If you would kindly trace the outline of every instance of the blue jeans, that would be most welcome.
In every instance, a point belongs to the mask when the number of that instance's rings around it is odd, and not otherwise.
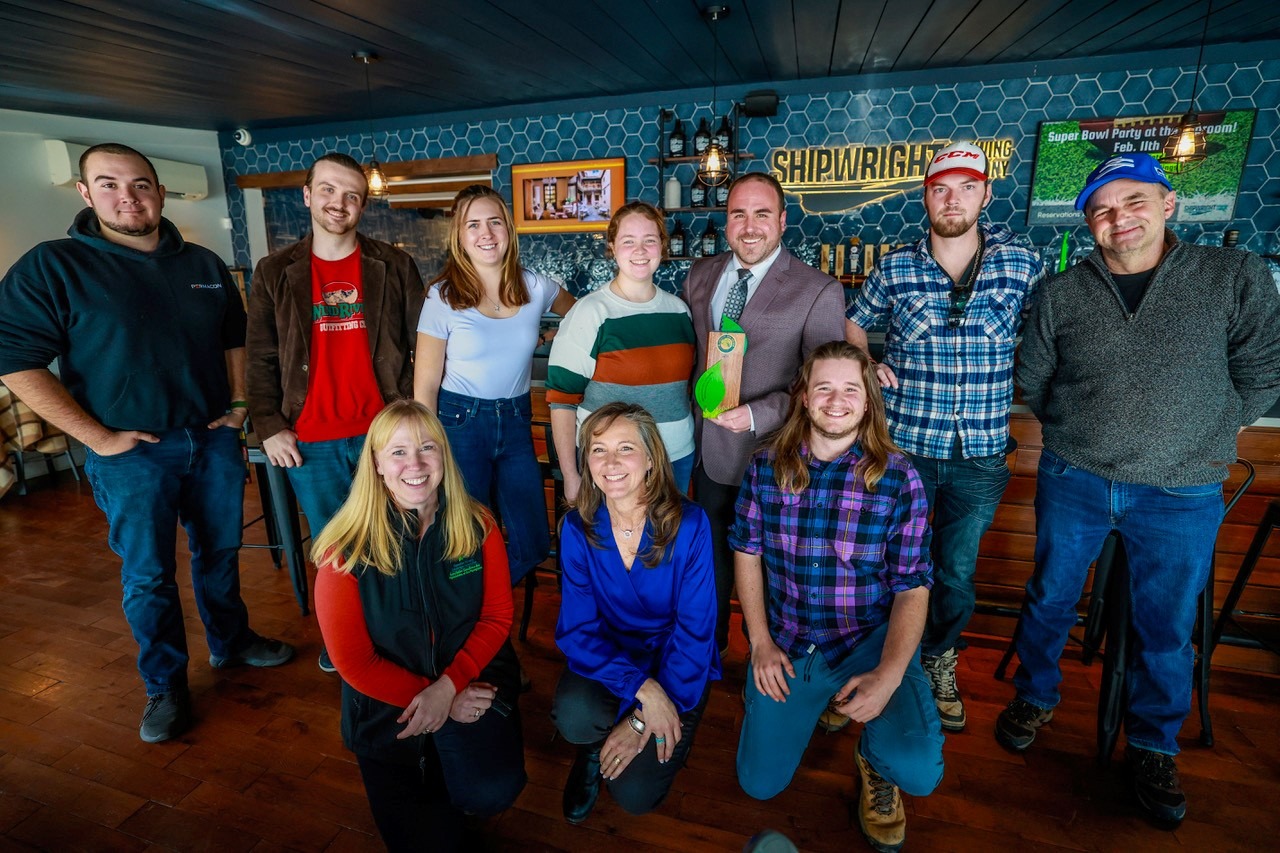
[[[674,482],[677,489],[682,495],[687,496],[690,489],[696,454],[691,453],[681,458],[671,461]]]
[[[833,669],[817,651],[791,660],[798,677],[789,680],[790,695],[781,703],[758,691],[750,664],[747,671],[744,716],[737,757],[737,771],[740,785],[748,795],[765,801],[787,788],[813,733],[817,720],[832,698],[851,677],[879,666],[888,623],[875,630]],[[880,775],[913,796],[928,796],[941,780],[943,772],[943,738],[936,706],[917,654],[913,655],[902,681],[880,715],[866,723],[861,738],[862,755]]]
[[[934,571],[934,584],[931,591],[929,616],[922,642],[923,654],[937,656],[956,646],[973,613],[975,602],[974,580],[981,538],[990,527],[1011,475],[1004,454],[960,460],[930,458],[908,454],[921,479],[932,514],[932,536],[931,553]]]
[[[533,449],[530,396],[491,400],[469,397],[440,389],[438,399],[438,414],[469,493],[497,513],[506,532],[510,575],[513,586],[550,553],[550,536],[542,475]]]
[[[212,657],[232,657],[254,639],[240,592],[237,555],[241,544],[245,469],[237,429],[198,427],[159,432],[160,443],[139,442],[132,450],[106,457],[87,450],[85,469],[97,503],[108,519],[110,548],[122,559],[123,610],[139,649],[137,664],[149,696],[186,688],[188,650],[176,574],[177,522],[181,522],[188,534],[193,592]]]
[[[1224,508],[1220,484],[1185,487],[1159,487],[1112,481],[1074,467],[1046,449],[1042,455],[1037,478],[1035,572],[1026,587],[1026,596],[1015,638],[1020,664],[1013,679],[1019,697],[1045,710],[1059,704],[1060,659],[1091,562],[1095,560],[1109,531],[1117,530],[1122,540],[1129,564],[1131,647],[1125,686],[1128,704],[1125,726],[1128,743],[1173,756],[1179,751],[1176,737],[1190,709],[1193,667],[1192,633],[1197,613],[1197,597],[1205,585]]]
[[[298,449],[303,465],[284,469],[306,519],[313,540],[343,504],[348,494],[365,440],[364,434],[355,437],[317,442],[298,442]]]

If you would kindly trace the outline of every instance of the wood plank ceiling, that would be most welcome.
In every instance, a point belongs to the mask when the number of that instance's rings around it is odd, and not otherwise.
[[[700,13],[707,0],[152,0],[0,0],[0,108],[209,129],[273,127],[366,118],[363,68],[349,57],[356,48],[374,49],[384,59],[372,68],[374,114],[379,117],[440,113],[580,98],[607,98],[712,85],[713,35]],[[761,84],[800,79],[1067,59],[1112,55],[1199,46],[1209,0],[727,0],[732,13],[719,24],[721,85]],[[1280,39],[1280,4],[1272,0],[1213,0],[1207,40],[1211,44]]]

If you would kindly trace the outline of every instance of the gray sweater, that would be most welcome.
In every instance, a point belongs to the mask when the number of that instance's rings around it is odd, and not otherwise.
[[[1130,315],[1098,249],[1083,262],[1046,282],[1026,324],[1015,379],[1028,405],[1043,424],[1044,446],[1071,464],[1110,480],[1158,486],[1189,486],[1220,482],[1227,477],[1226,465],[1236,458],[1236,430],[1257,420],[1280,397],[1280,296],[1262,259],[1248,252],[1185,244],[1166,231],[1166,252],[1148,285],[1137,311]]]

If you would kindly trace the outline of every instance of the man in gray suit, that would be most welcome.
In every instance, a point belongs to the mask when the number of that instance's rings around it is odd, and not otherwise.
[[[698,463],[694,477],[695,496],[709,516],[713,532],[718,611],[716,636],[719,649],[727,648],[729,601],[734,575],[733,558],[726,539],[733,522],[738,490],[751,455],[761,440],[780,427],[787,413],[789,386],[807,355],[824,342],[843,339],[844,296],[840,283],[800,261],[780,245],[787,220],[782,185],[769,173],[740,175],[732,184],[728,199],[725,232],[731,251],[695,262],[684,283],[684,297],[691,309],[697,340],[696,376],[706,369],[706,345],[710,331],[720,329],[725,316],[736,319],[746,332],[748,344],[743,364],[740,394],[741,404],[708,421],[695,411]]]

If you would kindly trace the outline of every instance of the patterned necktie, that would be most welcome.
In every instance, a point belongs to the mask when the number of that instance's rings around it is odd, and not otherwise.
[[[737,270],[738,279],[731,287],[726,300],[723,311],[723,318],[738,321],[744,309],[747,298],[748,285],[752,277],[752,272],[744,267]]]

